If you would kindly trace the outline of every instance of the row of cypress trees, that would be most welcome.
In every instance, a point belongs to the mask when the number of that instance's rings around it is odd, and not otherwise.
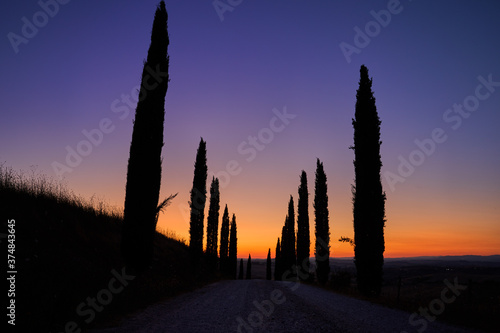
[[[288,207],[288,211],[282,231],[281,240],[278,238],[276,247],[275,268],[274,276],[275,280],[292,279],[297,277],[302,281],[310,281],[312,278],[310,274],[310,263],[309,259],[310,253],[310,241],[309,218],[308,208],[309,204],[308,197],[307,174],[303,170],[300,176],[300,184],[298,190],[298,201],[297,232],[295,235],[295,217],[293,196],[290,196]],[[329,238],[330,234],[329,230],[328,203],[326,176],[324,172],[323,163],[317,158],[314,205],[315,211],[315,221],[316,249],[315,253],[316,261],[316,275],[320,283],[325,283],[329,273],[329,266],[328,262],[329,252]]]
[[[193,267],[198,269],[202,258],[204,254],[210,272],[215,272],[218,268],[224,277],[236,278],[237,256],[237,234],[236,217],[233,213],[231,223],[229,221],[229,212],[226,204],[223,214],[221,228],[220,245],[219,252],[217,247],[218,243],[219,214],[220,208],[220,199],[219,180],[213,176],[210,188],[210,197],[207,221],[207,232],[205,254],[203,250],[204,226],[204,215],[206,199],[207,162],[206,153],[206,142],[201,138],[196,156],[192,190],[191,191],[191,199],[189,203],[191,211],[190,218],[190,240],[189,245],[190,255]],[[219,260],[218,252],[221,255]]]
[[[246,272],[245,279],[247,279],[247,280],[252,278],[252,265],[251,256],[250,253],[247,262]],[[244,267],[243,269],[244,264],[243,260],[241,257],[240,261],[238,277],[239,280],[243,279],[244,275]]]
[[[159,211],[164,204],[158,205],[161,180],[161,152],[162,148],[165,110],[164,105],[169,79],[168,73],[169,65],[168,47],[169,39],[167,28],[168,14],[162,0],[155,12],[149,50],[143,69],[138,103],[136,109],[128,164],[121,251],[128,268],[137,273],[144,271],[151,264],[153,252],[153,240]],[[363,64],[360,69],[360,81],[356,96],[355,117],[352,121],[354,132],[354,156],[355,184],[352,189],[355,259],[358,289],[365,295],[378,296],[381,290],[385,245],[384,237],[386,197],[381,185],[380,170],[382,165],[380,153],[380,122],[367,68]],[[309,231],[307,177],[303,170],[300,178],[297,225],[297,239],[295,233],[294,203],[291,195],[280,241],[279,237],[276,248],[275,279],[280,281],[287,271],[292,277],[298,275],[301,280],[308,279],[309,265]],[[193,185],[190,195],[190,241],[189,248],[192,261],[196,267],[203,254],[204,214],[206,195],[207,166],[206,161],[206,143],[202,138],[196,156]],[[329,278],[329,224],[327,187],[323,164],[317,159],[314,206],[315,210],[315,237],[316,276],[319,282],[324,284]],[[222,222],[220,250],[220,270],[231,277],[236,277],[237,255],[237,242],[236,219],[234,214],[229,228],[229,216],[226,205]],[[207,222],[207,242],[206,253],[210,267],[217,268],[217,238],[220,203],[219,181],[213,177],[210,189],[210,204]],[[148,84],[152,70],[157,73],[155,85]]]
[[[166,206],[175,195],[171,196],[158,205],[161,180],[161,150],[163,146],[163,138],[165,107],[164,107],[169,78],[168,74],[169,64],[168,48],[169,42],[167,27],[168,16],[164,1],[161,1],[156,9],[151,36],[151,42],[141,78],[141,87],[135,115],[128,165],[121,250],[128,269],[136,273],[141,273],[151,265],[153,254],[153,240],[159,211]],[[193,184],[190,194],[190,234],[189,251],[193,267],[199,267],[203,252],[204,226],[204,214],[206,199],[207,164],[206,149],[206,142],[201,138],[196,157]],[[229,216],[226,205],[222,223],[220,249],[220,270],[227,276],[236,278],[237,254],[237,241],[236,218],[233,213],[231,224],[229,226]],[[220,205],[219,180],[213,177],[210,189],[210,200],[207,224],[206,260],[210,270],[215,271],[218,266],[217,244],[218,240],[218,225]],[[157,82],[152,85],[147,83],[154,71]]]
[[[268,250],[268,251],[266,263],[266,280],[272,280],[272,264],[271,253],[271,249]],[[250,253],[247,261],[246,278],[247,279],[251,279],[252,277],[252,264],[251,257]],[[240,263],[239,270],[238,279],[243,279],[243,259],[240,259]]]
[[[352,188],[353,202],[354,247],[358,289],[364,295],[372,297],[380,294],[382,283],[385,243],[384,239],[385,217],[385,203],[386,197],[381,185],[380,172],[382,164],[380,153],[380,121],[376,107],[372,89],[372,79],[369,78],[366,66],[362,65],[360,69],[360,81],[356,96],[355,117],[352,121],[354,132],[354,145],[349,148],[354,150],[355,158],[353,162],[355,173],[355,183]],[[310,248],[309,229],[307,178],[306,171],[302,171],[300,178],[296,240],[293,196],[290,196],[287,215],[282,230],[281,241],[279,237],[276,246],[274,280],[298,278],[302,281],[310,280],[309,246]],[[328,207],[327,181],[322,162],[317,158],[314,205],[315,213],[315,245],[316,275],[318,283],[324,284],[328,281],[330,270],[329,262],[330,248],[329,214]]]

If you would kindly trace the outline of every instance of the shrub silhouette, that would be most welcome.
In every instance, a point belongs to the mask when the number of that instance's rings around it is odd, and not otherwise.
[[[331,280],[330,282],[332,289],[336,290],[340,290],[349,288],[350,287],[351,279],[351,273],[346,270],[340,270],[332,274]]]

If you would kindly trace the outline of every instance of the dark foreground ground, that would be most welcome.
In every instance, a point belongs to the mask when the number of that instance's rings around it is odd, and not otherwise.
[[[333,284],[322,287],[293,283],[262,280],[265,276],[265,260],[252,260],[252,280],[221,281],[204,288],[169,299],[115,321],[92,332],[104,333],[119,332],[315,332],[469,332],[497,332],[500,306],[500,267],[495,258],[432,258],[387,260],[385,267],[385,283],[380,299],[367,301],[356,292],[353,260],[331,259]]]
[[[218,282],[189,293],[158,303],[135,315],[125,319],[115,327],[90,332],[95,333],[134,332],[343,332],[415,332],[419,330],[427,332],[473,332],[473,330],[451,326],[436,321],[432,322],[426,320],[414,321],[409,313],[338,294],[314,286],[287,282],[279,282],[260,280],[230,280]]]
[[[410,313],[417,312],[421,309],[428,309],[430,315],[438,320],[465,327],[473,328],[488,332],[498,332],[498,326],[500,315],[500,256],[459,256],[455,257],[431,257],[386,259],[384,267],[384,284],[380,298],[372,301],[385,306],[404,310]],[[330,264],[332,271],[332,283],[325,288],[342,294],[357,298],[364,299],[356,292],[355,269],[352,259],[331,259]],[[459,294],[453,302],[445,303],[441,313],[441,294],[447,287],[447,281],[453,285],[456,281],[461,286],[466,286],[466,289],[460,289]],[[252,267],[253,278],[265,278],[265,260],[253,260]],[[435,307],[436,316],[430,311],[429,306]],[[445,297],[452,298],[446,292]]]

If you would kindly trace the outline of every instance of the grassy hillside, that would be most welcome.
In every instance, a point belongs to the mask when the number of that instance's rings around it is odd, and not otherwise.
[[[8,220],[15,219],[16,301],[16,331],[47,332],[79,331],[96,325],[102,326],[163,298],[194,288],[207,282],[208,278],[193,277],[188,264],[188,252],[185,242],[157,233],[155,239],[155,253],[152,267],[148,272],[138,278],[126,279],[131,273],[123,272],[124,264],[120,255],[120,233],[122,221],[122,215],[101,202],[93,200],[86,201],[66,189],[58,183],[49,181],[45,177],[33,175],[27,176],[0,166],[0,195],[2,223],[1,233],[6,233]],[[3,254],[7,251],[7,239],[2,237]]]

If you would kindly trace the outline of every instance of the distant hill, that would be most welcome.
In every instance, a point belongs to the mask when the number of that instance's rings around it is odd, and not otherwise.
[[[457,261],[480,262],[500,262],[500,255],[491,255],[487,256],[473,255],[463,255],[459,256],[423,256],[411,257],[391,258],[387,258],[384,260],[388,262],[391,261],[412,260],[412,261],[416,260],[420,260],[447,261]]]
[[[413,264],[422,263],[422,264],[437,263],[442,264],[447,262],[451,262],[455,263],[459,262],[474,263],[479,263],[500,264],[500,255],[491,255],[487,256],[473,255],[463,255],[459,256],[423,256],[409,257],[389,258],[385,258],[384,260],[386,264],[410,262]],[[345,265],[351,263],[354,265],[354,257],[330,257],[330,263],[334,265]],[[252,259],[252,263],[264,264],[266,263],[266,259]],[[315,260],[315,259],[311,256],[310,260],[313,265]],[[274,266],[274,257],[272,260]],[[246,258],[242,259],[246,262]]]

